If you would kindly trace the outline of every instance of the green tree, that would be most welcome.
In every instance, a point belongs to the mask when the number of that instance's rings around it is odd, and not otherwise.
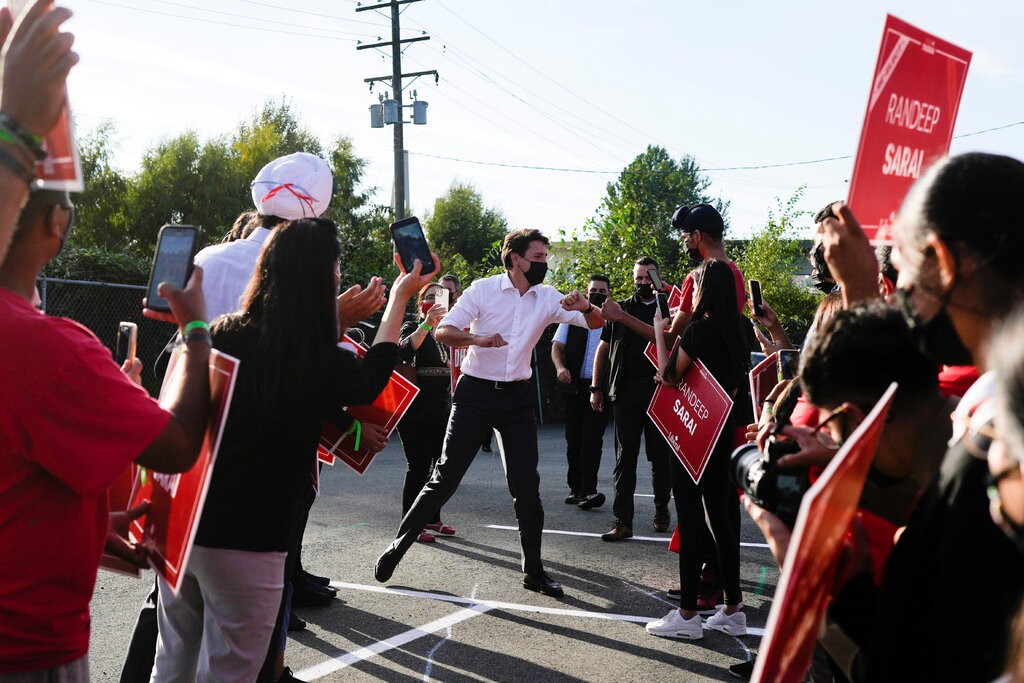
[[[79,137],[78,142],[85,187],[83,192],[74,197],[76,208],[75,230],[71,244],[77,247],[119,250],[125,246],[125,212],[129,179],[110,164],[116,148],[116,129],[114,123],[108,120],[89,133]]]
[[[760,280],[764,298],[776,312],[784,328],[796,344],[806,336],[821,294],[801,284],[796,280],[801,261],[807,258],[799,243],[799,235],[806,232],[806,227],[800,225],[801,221],[805,220],[812,214],[795,208],[802,198],[804,190],[801,186],[785,204],[780,201],[777,209],[769,209],[767,224],[752,236],[743,249],[732,255],[746,278]]]
[[[230,144],[247,196],[249,184],[261,168],[275,158],[297,152],[306,152],[326,158],[323,146],[315,135],[302,125],[298,115],[283,97],[278,103],[270,99],[248,121],[243,121],[231,136]]]
[[[436,200],[433,211],[426,220],[425,229],[430,245],[444,263],[453,262],[456,255],[461,256],[471,268],[489,258],[494,242],[502,239],[507,229],[507,221],[499,210],[485,207],[482,197],[472,184],[455,180],[445,194]]]
[[[682,204],[712,203],[727,217],[728,203],[708,195],[710,180],[701,172],[695,159],[687,154],[675,161],[663,147],[652,145],[634,159],[620,174],[616,181],[607,185],[606,194],[593,218],[588,220],[581,235],[569,235],[566,230],[561,231],[562,242],[554,282],[567,289],[585,286],[588,275],[597,272],[607,273],[612,281],[613,296],[622,297],[632,290],[632,271],[635,260],[642,256],[651,256],[659,262],[663,277],[669,282],[679,282],[688,270],[681,261],[681,236],[671,229],[670,222],[674,210]]]

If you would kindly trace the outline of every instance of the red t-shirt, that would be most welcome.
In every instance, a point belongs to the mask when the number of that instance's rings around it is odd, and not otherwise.
[[[738,308],[739,312],[742,313],[746,304],[746,284],[742,273],[733,260],[726,260],[727,264],[733,272],[736,284],[736,292]],[[693,272],[691,271],[685,278],[681,287],[682,301],[679,310],[685,313],[693,313],[693,299],[694,293]]]
[[[145,391],[128,380],[112,360],[109,352],[89,330],[70,320],[42,315],[14,293],[0,288],[0,446],[0,674],[51,668],[85,656],[89,640],[89,607],[107,528],[107,488],[132,460],[139,455],[165,427],[170,417]]]

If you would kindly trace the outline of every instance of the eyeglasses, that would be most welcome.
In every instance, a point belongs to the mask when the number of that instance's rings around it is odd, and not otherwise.
[[[982,421],[968,414],[953,412],[950,419],[964,430],[960,440],[969,454],[977,458],[986,459],[992,443],[1000,436],[994,427],[991,419]]]
[[[843,440],[836,440],[828,430],[828,426],[834,421],[842,418],[842,432],[846,433],[846,426],[848,410],[845,405],[833,411],[824,421],[822,421],[818,426],[814,434],[815,440],[823,447],[830,450],[837,450],[841,447]]]

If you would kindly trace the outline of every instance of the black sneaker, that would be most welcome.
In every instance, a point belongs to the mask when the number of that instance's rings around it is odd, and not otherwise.
[[[756,656],[748,661],[741,662],[728,667],[729,673],[734,677],[743,680],[749,680],[751,679],[756,659]]]

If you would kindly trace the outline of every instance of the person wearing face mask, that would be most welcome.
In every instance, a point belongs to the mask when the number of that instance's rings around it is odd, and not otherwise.
[[[641,437],[644,441],[647,458],[651,464],[655,509],[653,524],[655,531],[666,532],[670,523],[669,502],[671,495],[669,460],[672,456],[666,442],[646,412],[656,387],[654,380],[654,368],[644,352],[648,343],[654,340],[654,315],[657,303],[648,269],[659,264],[652,258],[645,256],[636,260],[633,271],[634,296],[621,302],[609,301],[601,308],[609,322],[602,334],[594,361],[591,403],[594,410],[603,410],[605,406],[605,386],[613,414],[616,456],[613,478],[614,490],[613,513],[615,517],[611,530],[602,535],[602,540],[612,542],[632,537],[637,467]]]
[[[974,364],[983,374],[969,389],[955,410],[953,437],[937,476],[927,488],[889,560],[881,599],[888,612],[876,627],[873,680],[934,680],[991,681],[998,673],[1007,624],[1024,588],[1024,564],[1015,546],[991,520],[987,493],[989,472],[984,451],[971,436],[997,379],[990,370],[987,352],[999,323],[1024,299],[1024,271],[1019,264],[1022,242],[1018,199],[1024,192],[1024,162],[1002,155],[971,153],[940,159],[914,184],[904,201],[893,229],[893,264],[899,269],[896,297],[920,348],[935,361],[948,365]],[[835,204],[832,217],[823,222],[825,257],[848,303],[877,297],[877,262],[864,234],[848,206]],[[952,605],[946,600],[918,601],[907,596],[947,594],[951,587],[968,587]],[[906,657],[907,651],[929,651],[926,660]]]
[[[441,284],[431,283],[421,290],[418,298],[419,316],[417,320],[405,322],[401,330],[398,351],[399,360],[412,366],[420,391],[398,425],[398,430],[408,464],[402,495],[402,511],[405,515],[428,478],[441,454],[451,403],[451,371],[448,364],[448,348],[434,339],[434,329],[447,312],[446,306],[435,303],[436,295],[444,289]],[[416,539],[420,542],[436,542],[435,534],[454,535],[455,529],[442,522],[439,508]]]
[[[587,510],[602,506],[606,497],[597,491],[597,482],[607,418],[603,410],[593,409],[590,400],[594,357],[600,342],[602,329],[586,330],[563,323],[558,326],[552,342],[551,358],[557,374],[558,388],[565,399],[566,415],[565,435],[566,443],[568,496],[564,503],[578,505],[581,509]],[[588,295],[591,304],[601,308],[610,294],[610,282],[608,276],[596,273],[589,278]]]
[[[555,598],[564,595],[561,585],[546,574],[540,556],[544,514],[539,492],[537,427],[530,380],[532,352],[547,324],[564,323],[595,329],[605,324],[600,310],[576,291],[564,296],[543,281],[546,275],[549,240],[537,229],[522,229],[505,234],[501,255],[506,272],[475,281],[440,323],[434,335],[439,343],[469,347],[454,394],[442,457],[399,526],[397,537],[377,559],[374,575],[379,582],[388,582],[399,562],[435,512],[453,495],[490,429],[498,430],[502,459],[519,526],[522,554],[523,587]]]
[[[725,228],[724,221],[719,211],[709,204],[698,204],[691,206],[680,206],[673,214],[671,221],[672,228],[680,233],[691,264],[694,268],[705,260],[712,259],[726,263],[735,277],[738,309],[742,313],[746,304],[746,284],[742,273],[734,261],[728,258],[723,243]],[[670,339],[681,335],[693,314],[694,283],[691,270],[681,285],[682,303],[673,320],[670,330]]]

